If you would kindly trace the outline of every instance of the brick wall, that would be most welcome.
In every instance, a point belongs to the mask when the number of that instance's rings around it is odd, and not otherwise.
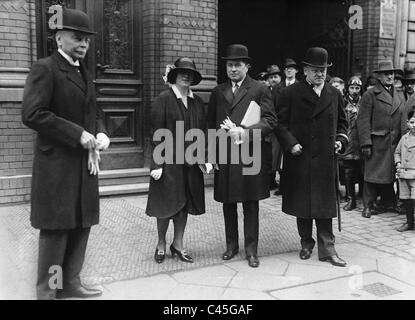
[[[25,79],[33,60],[36,59],[36,44],[34,4],[34,0],[0,1],[0,204],[7,203],[28,201],[30,192],[31,174],[33,151],[33,131],[25,127],[21,120],[21,104]]]
[[[364,81],[373,70],[377,69],[379,60],[389,59],[394,61],[395,40],[391,39],[384,39],[380,38],[380,0],[356,0],[354,4],[362,6],[363,12],[363,29],[353,31],[353,52],[352,71],[362,73]]]
[[[6,1],[0,1],[0,67],[30,67],[32,60],[32,53],[35,49],[31,44],[35,42],[29,41],[36,36],[31,30],[34,30],[34,0],[16,0]]]

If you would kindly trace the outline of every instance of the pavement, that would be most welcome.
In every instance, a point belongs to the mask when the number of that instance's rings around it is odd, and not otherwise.
[[[206,214],[199,216],[189,216],[184,242],[187,250],[194,258],[195,263],[185,263],[169,255],[163,264],[154,263],[153,257],[157,241],[156,220],[145,214],[147,195],[110,198],[101,198],[101,223],[92,228],[84,266],[81,276],[84,285],[103,288],[103,296],[97,299],[113,300],[126,299],[149,300],[374,300],[415,299],[415,231],[401,233],[394,230],[405,221],[405,216],[394,213],[384,213],[368,219],[361,217],[361,202],[356,210],[342,213],[342,232],[337,232],[337,219],[334,220],[337,253],[349,263],[346,268],[335,267],[328,263],[319,261],[315,249],[310,260],[300,260],[298,254],[300,247],[295,218],[281,212],[281,197],[273,195],[269,198],[260,202],[260,235],[258,254],[260,261],[259,268],[249,268],[242,250],[230,261],[222,261],[221,256],[225,249],[224,227],[221,204],[214,201],[212,188],[206,188]],[[29,204],[0,207],[0,299],[11,299],[28,300],[35,299],[35,288],[37,260],[38,231],[31,227],[29,221]],[[239,213],[240,248],[243,248],[243,215]],[[171,225],[167,235],[168,245],[173,239],[173,229]]]

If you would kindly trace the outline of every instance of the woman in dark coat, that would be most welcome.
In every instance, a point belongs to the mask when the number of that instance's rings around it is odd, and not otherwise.
[[[179,58],[167,76],[168,82],[172,84],[171,88],[161,93],[153,102],[151,114],[152,126],[152,139],[153,153],[151,170],[150,187],[146,212],[150,216],[156,217],[159,241],[155,253],[154,258],[157,263],[162,263],[165,257],[166,247],[166,234],[170,219],[173,219],[174,227],[174,239],[170,249],[173,257],[176,253],[183,262],[193,262],[192,258],[183,248],[183,238],[188,214],[199,215],[205,213],[204,186],[203,172],[197,163],[191,164],[189,159],[184,159],[184,153],[192,141],[184,141],[185,133],[192,129],[199,129],[205,133],[206,123],[204,108],[201,98],[193,94],[190,88],[191,85],[197,85],[201,80],[201,75],[196,69],[194,62],[188,58]],[[158,141],[156,132],[164,129],[166,134],[170,133],[172,140]],[[165,153],[158,153],[164,145]],[[179,150],[181,142],[185,150]],[[204,155],[204,143],[203,145],[203,157]],[[171,161],[167,161],[172,156]]]

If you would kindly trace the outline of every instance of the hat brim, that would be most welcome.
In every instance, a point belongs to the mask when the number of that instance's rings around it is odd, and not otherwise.
[[[406,81],[415,81],[415,74],[413,75],[412,75],[409,77],[404,78],[403,80]]]
[[[390,71],[395,72],[400,71],[400,69],[386,69],[384,70],[374,70],[373,73],[377,73],[390,72]]]
[[[293,68],[299,69],[300,68],[298,64],[291,64],[284,66],[284,68],[295,67]]]
[[[306,66],[308,66],[320,68],[325,68],[333,66],[333,63],[330,63],[322,65],[318,65],[307,63],[309,62],[302,61],[301,63]]]
[[[193,73],[193,80],[191,84],[191,86],[194,86],[200,83],[202,79],[202,75],[196,70],[188,68],[174,68],[168,73],[167,77],[167,81],[172,84],[174,84],[176,80],[177,75],[179,72],[180,71],[189,71]]]
[[[97,32],[91,31],[91,30],[75,28],[76,27],[65,26],[65,25],[61,27],[63,28],[57,29],[55,31],[66,30],[74,31],[86,34],[93,35],[97,34]]]
[[[267,77],[277,74],[281,76],[282,76],[282,72],[281,71],[279,72],[275,72],[267,73],[266,76]]]
[[[233,60],[240,61],[238,60],[243,61],[252,61],[252,58],[244,56],[236,56],[232,57],[221,57],[222,60]]]

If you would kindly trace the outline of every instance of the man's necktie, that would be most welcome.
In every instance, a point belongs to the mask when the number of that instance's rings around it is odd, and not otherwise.
[[[239,88],[238,84],[236,82],[234,88],[233,92],[233,96],[235,97]]]

